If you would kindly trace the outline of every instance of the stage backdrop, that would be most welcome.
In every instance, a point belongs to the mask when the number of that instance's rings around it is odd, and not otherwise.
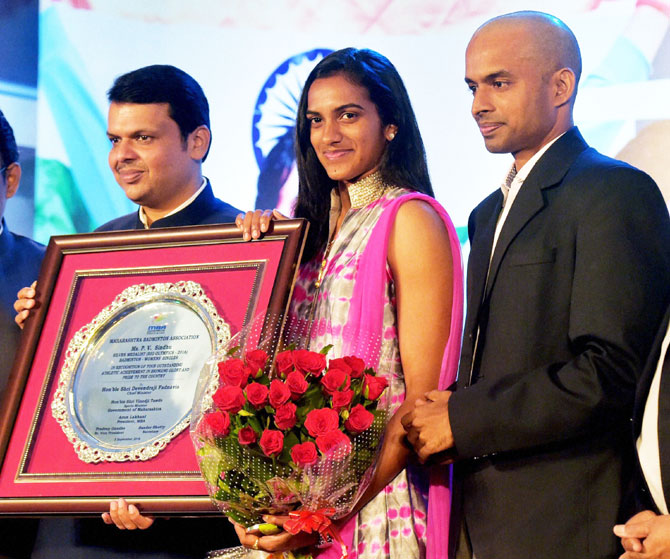
[[[106,92],[116,76],[147,64],[174,64],[191,74],[202,86],[210,102],[213,145],[204,169],[219,197],[242,209],[280,207],[287,212],[297,187],[293,170],[292,135],[298,96],[308,72],[327,52],[348,46],[373,48],[387,56],[396,66],[407,85],[423,136],[436,196],[450,213],[464,242],[469,211],[487,194],[497,188],[512,162],[510,155],[489,155],[470,113],[471,95],[464,82],[464,50],[473,31],[489,17],[517,9],[542,9],[561,17],[574,31],[582,47],[584,70],[575,117],[588,141],[607,155],[619,155],[647,169],[668,193],[670,184],[664,164],[670,143],[670,43],[668,36],[670,0],[545,0],[529,2],[510,0],[262,0],[142,0],[41,0],[39,65],[35,237],[45,243],[50,235],[85,231],[134,208],[117,185],[107,165]]]

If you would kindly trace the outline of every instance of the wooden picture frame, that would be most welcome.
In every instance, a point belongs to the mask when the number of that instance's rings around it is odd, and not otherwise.
[[[58,382],[75,334],[88,333],[100,312],[128,288],[181,281],[196,282],[234,334],[260,314],[285,317],[307,232],[305,220],[273,221],[268,232],[260,239],[245,243],[234,224],[84,234],[53,237],[50,241],[37,284],[36,308],[27,321],[0,410],[0,514],[17,516],[76,515],[98,514],[108,509],[110,500],[122,496],[139,505],[144,513],[162,515],[211,514],[215,511],[200,475],[187,427],[178,434],[156,455],[146,460],[84,462],[52,413]]]

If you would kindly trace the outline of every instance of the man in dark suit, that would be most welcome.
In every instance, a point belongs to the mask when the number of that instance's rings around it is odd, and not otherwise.
[[[614,526],[614,533],[620,537],[625,551],[621,559],[670,559],[670,446],[670,353],[668,349],[670,342],[670,309],[667,310],[637,389],[633,418],[633,435],[637,450],[639,473],[636,485],[636,510],[640,512],[631,517],[625,525]]]
[[[110,102],[107,133],[111,143],[109,165],[117,181],[129,199],[140,205],[137,212],[113,220],[99,227],[99,231],[213,224],[232,222],[241,211],[214,197],[208,180],[202,176],[201,166],[209,152],[211,137],[208,102],[198,83],[184,72],[172,66],[155,65],[142,68],[119,77],[107,94]]]
[[[45,247],[26,237],[12,233],[3,218],[6,201],[15,195],[19,187],[21,176],[21,169],[18,150],[13,131],[1,110],[0,112],[0,280],[2,284],[0,291],[0,336],[4,358],[0,364],[0,395],[3,391],[12,365],[12,359],[20,331],[13,320],[14,314],[13,305],[17,292],[24,286],[36,280],[45,251]]]
[[[201,165],[208,153],[211,139],[208,102],[199,84],[188,74],[173,66],[155,65],[138,69],[117,78],[109,92],[108,136],[110,141],[109,166],[129,199],[140,205],[137,211],[99,226],[98,231],[185,226],[233,222],[240,211],[214,197],[209,181],[202,176]],[[36,559],[56,557],[81,558],[150,557],[154,559],[203,557],[207,551],[231,545],[236,541],[232,528],[225,517],[158,520],[143,516],[137,508],[121,499],[110,504],[110,512],[103,515],[104,522],[117,526],[105,526],[102,520],[45,519],[41,521],[32,557]],[[15,305],[17,323],[22,324],[33,306],[35,293],[33,288],[23,288]]]
[[[11,370],[14,354],[18,345],[20,331],[14,322],[13,304],[17,291],[23,286],[36,280],[45,250],[44,246],[25,237],[11,232],[3,217],[6,203],[18,190],[21,177],[18,149],[12,128],[1,110],[0,113],[0,280],[2,287],[0,291],[0,347],[2,354],[0,361],[0,396],[3,392]],[[31,520],[3,519],[0,522],[0,559],[29,557],[37,524]]]
[[[468,305],[457,391],[431,392],[402,420],[420,460],[455,460],[455,473],[461,489],[464,521],[459,554],[470,545],[477,559],[615,557],[618,548],[610,527],[619,518],[624,483],[632,462],[626,443],[635,385],[670,293],[670,220],[659,190],[647,175],[623,163],[602,156],[588,147],[573,124],[572,111],[581,69],[579,48],[572,32],[557,18],[537,12],[521,12],[492,19],[476,31],[466,51],[466,81],[473,94],[472,112],[490,152],[513,154],[514,164],[505,184],[474,209],[469,221]]]

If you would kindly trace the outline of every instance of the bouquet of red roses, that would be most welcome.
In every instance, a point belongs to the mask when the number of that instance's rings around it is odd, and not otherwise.
[[[264,349],[249,349],[248,340],[245,346],[237,346],[219,353],[205,367],[194,407],[191,432],[201,470],[213,500],[226,515],[247,527],[261,522],[264,514],[292,514],[295,533],[316,520],[319,530],[328,534],[325,525],[349,513],[368,485],[374,470],[373,466],[387,421],[388,407],[382,395],[388,382],[360,357],[352,355],[329,359],[330,345],[317,352],[290,346],[271,359]]]

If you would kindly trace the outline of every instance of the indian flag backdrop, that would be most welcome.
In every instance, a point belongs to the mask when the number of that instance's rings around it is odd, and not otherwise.
[[[118,75],[151,63],[173,64],[187,71],[202,85],[210,104],[213,146],[203,169],[218,196],[239,208],[279,207],[287,211],[296,191],[292,136],[298,97],[307,74],[328,52],[348,46],[378,50],[396,65],[407,86],[424,139],[436,197],[447,208],[465,243],[467,218],[471,209],[500,184],[512,161],[509,155],[488,155],[470,113],[471,96],[464,83],[464,50],[473,31],[489,17],[520,9],[542,9],[561,17],[576,33],[583,51],[584,73],[576,111],[577,123],[593,146],[610,155],[620,154],[649,171],[666,191],[670,191],[669,168],[648,155],[656,150],[667,155],[670,87],[669,0],[637,4],[636,0],[444,0],[201,0],[41,0],[40,35],[35,237],[45,242],[50,235],[88,231],[135,208],[115,182],[107,164],[106,91]]]

